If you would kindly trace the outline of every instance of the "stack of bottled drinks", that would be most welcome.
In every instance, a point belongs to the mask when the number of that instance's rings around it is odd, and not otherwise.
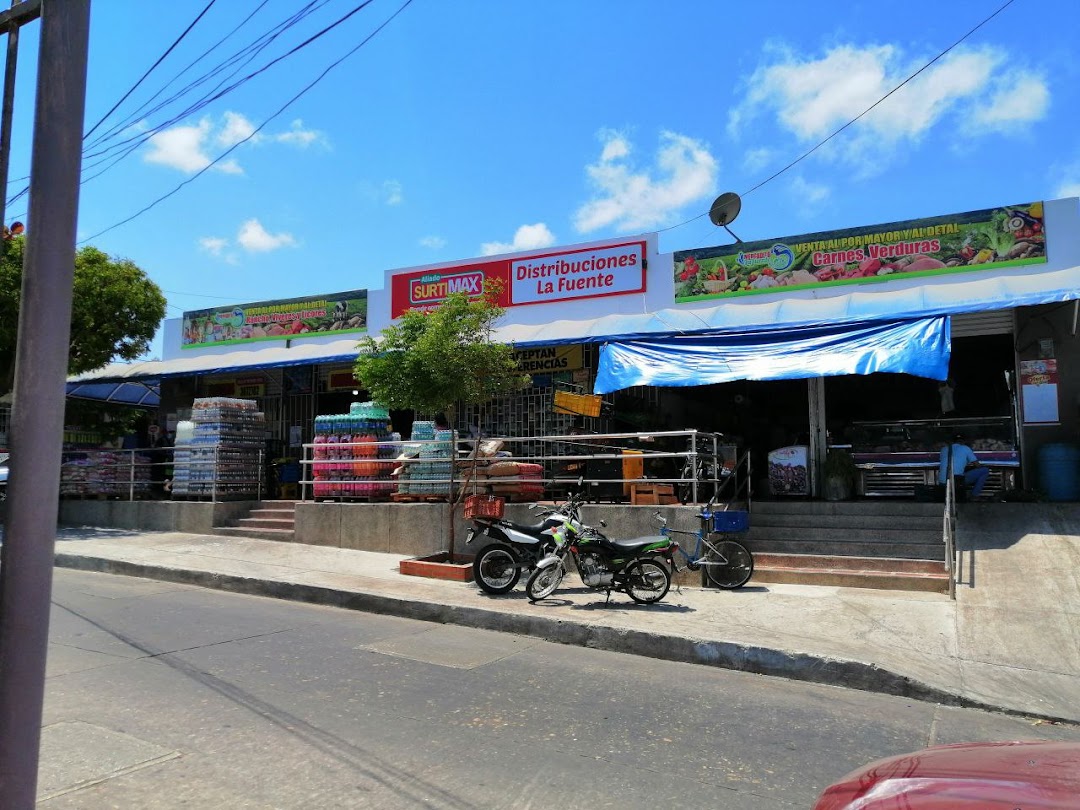
[[[174,452],[174,496],[252,497],[258,494],[263,473],[262,454],[266,439],[266,419],[255,401],[222,397],[208,397],[195,399],[191,413],[191,421],[194,427],[189,441],[177,442],[179,452]]]
[[[390,432],[390,418],[387,410],[373,402],[351,403],[349,414],[316,416],[312,469],[314,482],[313,487],[315,499],[388,499],[395,489],[391,476],[397,451],[396,436]]]

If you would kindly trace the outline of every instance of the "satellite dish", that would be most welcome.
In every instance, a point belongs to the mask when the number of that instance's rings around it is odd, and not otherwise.
[[[718,196],[709,209],[709,216],[714,225],[722,227],[732,223],[737,217],[741,210],[741,198],[735,192],[727,192]]]
[[[723,227],[738,242],[742,242],[727,226],[736,219],[741,210],[741,198],[735,192],[725,192],[715,199],[709,211],[709,217],[713,224],[719,227]]]

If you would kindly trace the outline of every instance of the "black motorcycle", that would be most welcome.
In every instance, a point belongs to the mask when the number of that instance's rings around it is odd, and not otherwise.
[[[554,538],[547,531],[566,523],[583,528],[580,518],[580,507],[584,501],[580,493],[570,493],[566,501],[557,507],[547,507],[537,504],[530,506],[531,510],[541,510],[540,521],[534,524],[521,524],[500,518],[472,517],[473,524],[468,531],[466,546],[481,536],[488,541],[475,555],[472,568],[474,581],[486,593],[497,595],[508,593],[519,581],[523,571],[530,572],[539,560],[554,548]]]
[[[568,555],[572,557],[583,583],[590,588],[606,591],[609,600],[612,591],[624,592],[637,602],[647,604],[658,602],[665,596],[670,587],[673,556],[679,544],[667,536],[651,536],[622,540],[611,539],[593,529],[564,520],[560,526],[547,530],[555,540],[555,550],[538,562],[526,585],[526,595],[534,602],[548,597],[558,588],[566,574],[565,560]]]

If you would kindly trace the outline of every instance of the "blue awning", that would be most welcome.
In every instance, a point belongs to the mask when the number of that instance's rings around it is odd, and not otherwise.
[[[150,408],[158,407],[160,400],[159,382],[155,380],[140,380],[142,381],[87,383],[71,382],[67,383],[67,394],[69,398],[109,402],[126,405]]]
[[[656,339],[609,343],[602,346],[594,392],[602,394],[634,386],[695,386],[743,380],[771,380],[891,372],[942,380],[948,377],[950,350],[950,325],[947,316],[910,320],[879,321],[796,328],[789,327],[734,331],[720,334],[673,336]]]

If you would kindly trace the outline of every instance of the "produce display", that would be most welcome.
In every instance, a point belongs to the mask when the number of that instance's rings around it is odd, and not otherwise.
[[[316,499],[346,499],[350,498],[387,499],[395,490],[395,484],[391,477],[398,445],[390,431],[389,411],[373,402],[351,403],[349,414],[316,416],[312,467],[313,491]]]
[[[263,473],[261,452],[265,445],[266,427],[264,414],[258,410],[256,401],[221,397],[196,398],[191,411],[192,432],[178,432],[174,452],[172,496],[176,498],[193,497],[256,497],[260,490],[260,483]]]

